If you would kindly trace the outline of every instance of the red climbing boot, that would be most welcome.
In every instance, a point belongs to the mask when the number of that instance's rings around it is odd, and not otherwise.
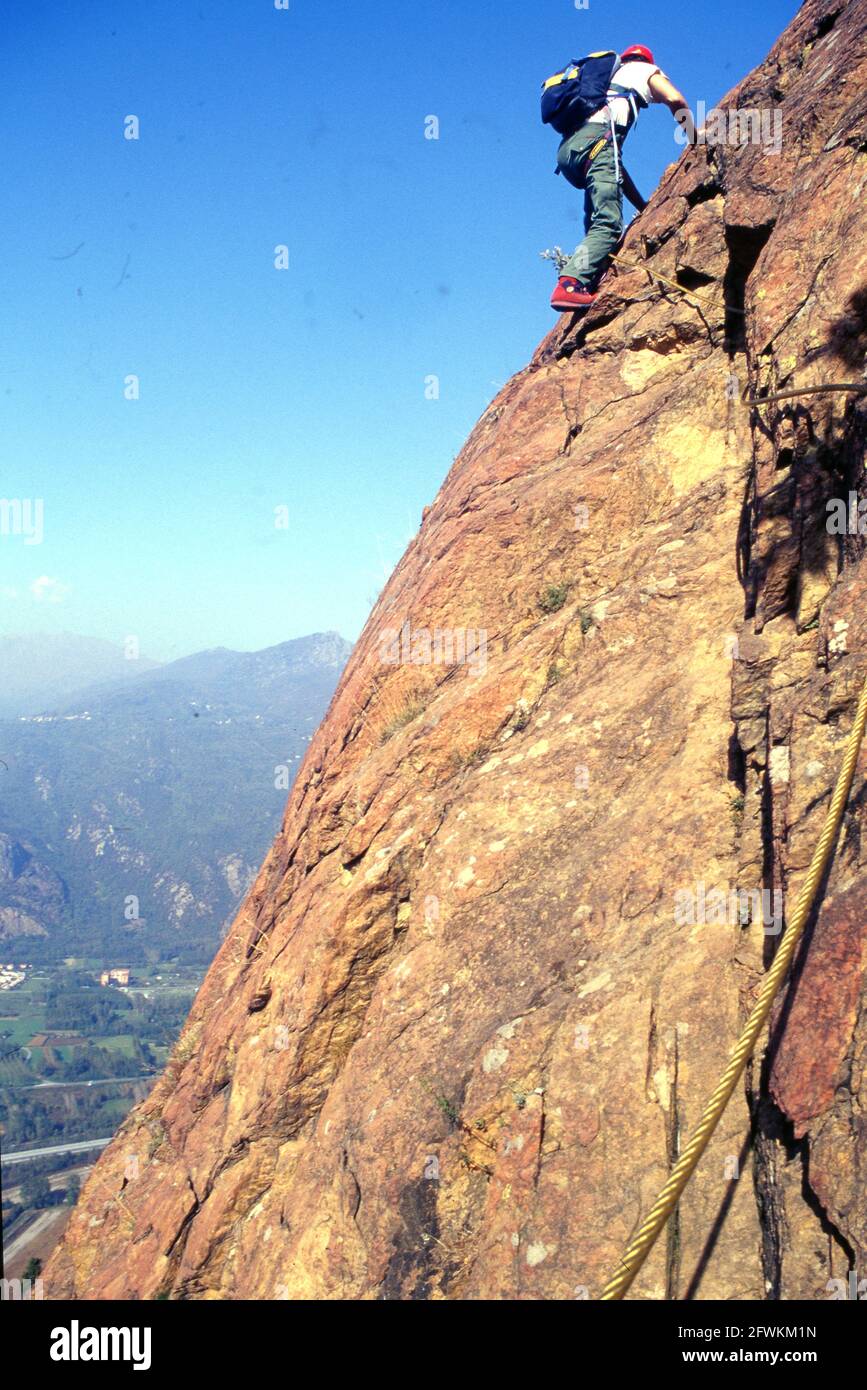
[[[565,276],[560,278],[551,300],[551,306],[558,312],[568,312],[585,308],[594,303],[597,296],[586,289],[574,278]]]

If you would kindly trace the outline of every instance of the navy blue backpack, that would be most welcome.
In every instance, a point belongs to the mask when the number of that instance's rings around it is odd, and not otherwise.
[[[552,76],[542,85],[542,122],[549,125],[564,138],[574,134],[587,119],[605,105],[613,77],[622,65],[619,55],[612,50],[590,54],[581,60],[573,61],[562,71]]]

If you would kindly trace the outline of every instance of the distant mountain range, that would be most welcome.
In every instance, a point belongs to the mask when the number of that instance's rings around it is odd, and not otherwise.
[[[0,724],[0,825],[0,940],[26,935],[26,955],[100,953],[115,946],[134,959],[142,950],[179,944],[212,951],[224,923],[232,916],[277,830],[287,792],[310,739],[326,709],[351,648],[339,635],[328,632],[292,641],[256,653],[208,650],[162,666],[152,663],[119,677],[108,653],[93,648],[97,662],[69,660],[58,673],[60,688],[75,672],[90,672],[86,690]],[[29,705],[37,696],[18,680],[19,698]],[[4,684],[9,650],[0,644]]]
[[[103,640],[66,633],[0,636],[0,719],[36,713],[74,698],[81,689],[98,682],[127,682],[156,667],[160,664],[145,657],[130,661],[121,647]]]

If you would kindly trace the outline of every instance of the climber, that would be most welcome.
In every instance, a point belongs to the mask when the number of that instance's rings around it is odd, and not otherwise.
[[[597,285],[623,232],[623,192],[640,213],[646,204],[622,164],[621,153],[623,144],[641,109],[654,102],[666,104],[680,124],[689,131],[690,117],[685,98],[656,65],[651,49],[636,43],[619,55],[612,52],[595,53],[560,72],[543,84],[542,118],[563,137],[559,150],[557,173],[562,173],[570,184],[585,192],[585,239],[563,268],[550,304],[560,313],[585,308],[595,301]]]

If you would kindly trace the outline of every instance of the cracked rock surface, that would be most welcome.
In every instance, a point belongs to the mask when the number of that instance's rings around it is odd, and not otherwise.
[[[867,665],[867,539],[827,533],[828,498],[863,498],[867,397],[835,392],[749,409],[739,396],[863,379],[867,346],[867,5],[808,0],[769,56],[722,104],[781,113],[783,146],[707,145],[685,151],[623,243],[620,265],[585,319],[561,322],[483,415],[376,606],[298,777],[280,833],[201,990],[166,1072],[99,1161],[43,1279],[50,1298],[554,1299],[596,1296],[689,1134],[733,1044],[778,937],[775,904],[792,903],[819,834]],[[867,1017],[865,993],[865,753],[822,908],[770,1033],[631,1298],[825,1298],[828,1280],[867,1265]],[[486,661],[454,666],[382,662],[383,634],[485,631]],[[686,295],[650,278],[649,270],[687,287]]]

